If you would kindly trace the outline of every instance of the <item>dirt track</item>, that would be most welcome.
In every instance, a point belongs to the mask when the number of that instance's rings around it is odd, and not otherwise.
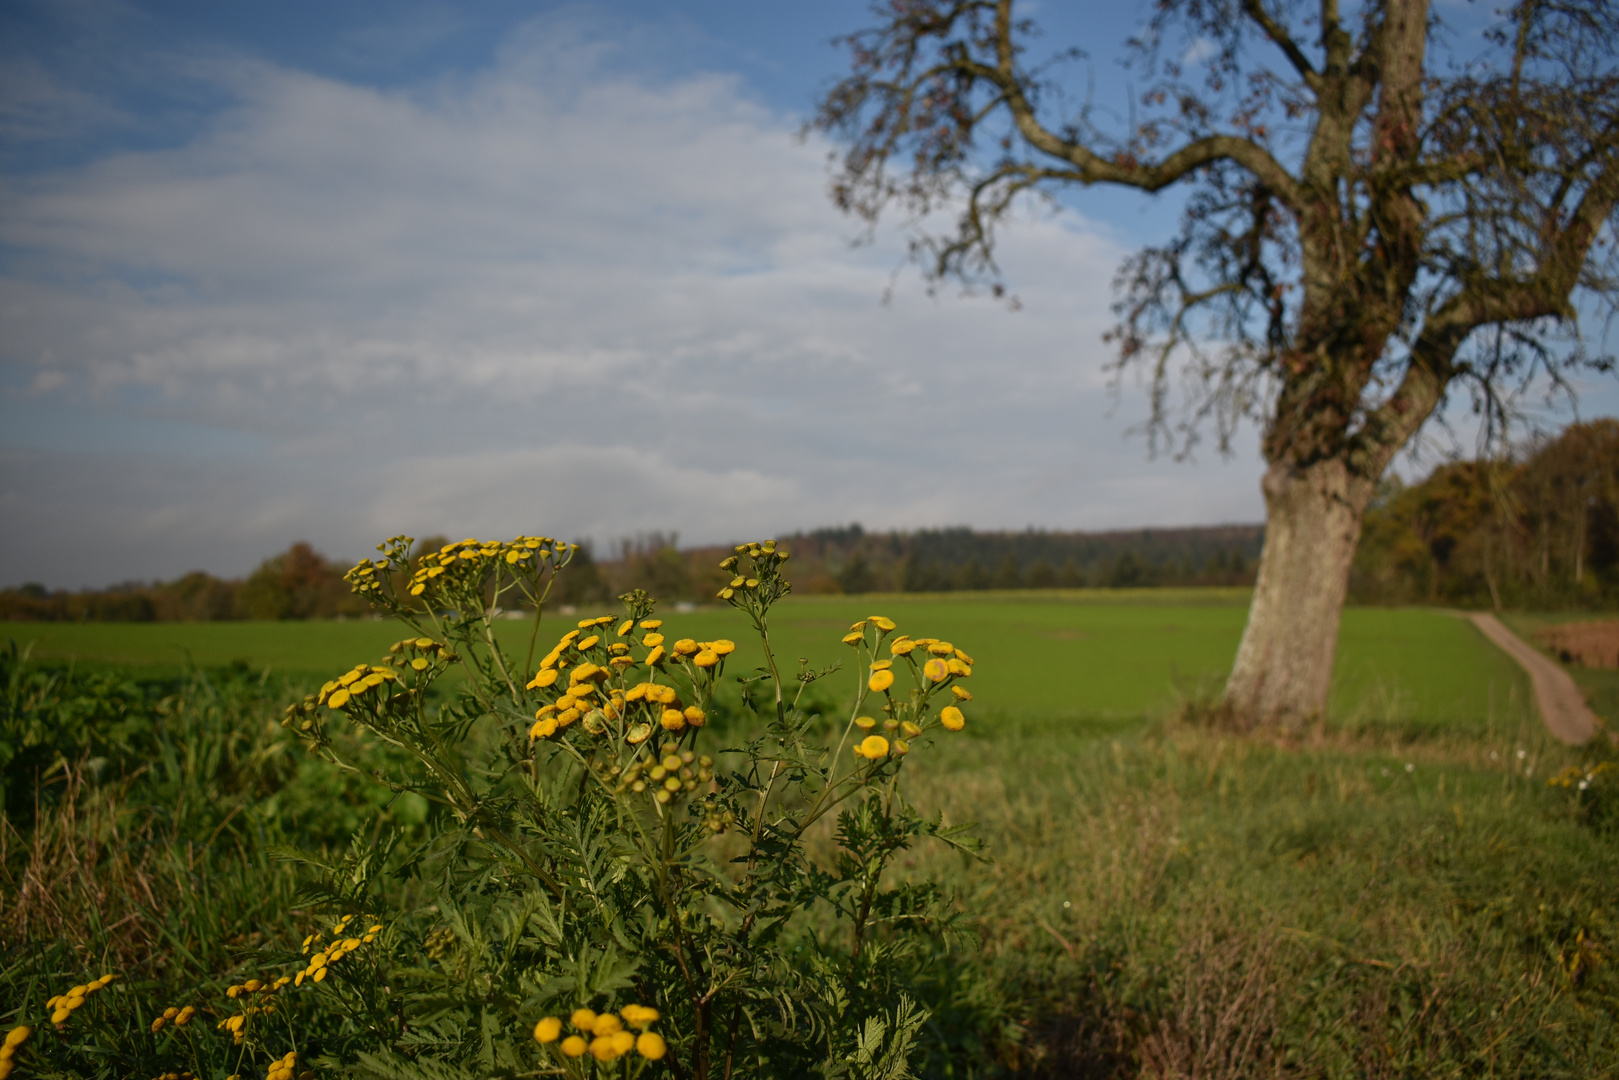
[[[1554,737],[1566,743],[1579,744],[1588,741],[1601,729],[1600,721],[1586,704],[1582,693],[1566,671],[1513,633],[1493,615],[1486,613],[1471,613],[1469,618],[1491,641],[1515,659],[1530,675],[1538,707],[1545,724]]]

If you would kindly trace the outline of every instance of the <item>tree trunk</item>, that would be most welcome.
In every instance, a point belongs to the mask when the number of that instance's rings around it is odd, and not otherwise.
[[[1250,615],[1223,699],[1236,718],[1250,724],[1295,728],[1322,714],[1327,703],[1342,606],[1346,596],[1349,572],[1373,484],[1353,476],[1340,461],[1326,460],[1301,469],[1285,463],[1271,464],[1262,482],[1267,508],[1266,533]]]

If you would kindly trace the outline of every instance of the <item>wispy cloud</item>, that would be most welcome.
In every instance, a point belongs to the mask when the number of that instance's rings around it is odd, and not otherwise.
[[[858,249],[825,198],[824,147],[795,141],[796,120],[761,105],[723,72],[652,81],[615,69],[611,47],[575,21],[551,18],[515,32],[490,69],[386,91],[247,60],[206,59],[228,101],[197,136],[169,149],[112,155],[73,169],[0,180],[1,312],[0,389],[9,423],[0,489],[0,549],[9,577],[66,583],[174,573],[196,564],[233,572],[300,535],[346,555],[393,531],[541,532],[602,537],[661,527],[698,541],[854,519],[875,527],[945,523],[1094,527],[1257,518],[1256,463],[1153,464],[1123,433],[1144,404],[1128,397],[1115,417],[1101,379],[1110,277],[1121,253],[1105,232],[1075,217],[1032,219],[1009,233],[1003,257],[1026,304],[1016,315],[988,302],[929,298],[905,276],[891,305],[878,302],[901,255],[893,242]]]

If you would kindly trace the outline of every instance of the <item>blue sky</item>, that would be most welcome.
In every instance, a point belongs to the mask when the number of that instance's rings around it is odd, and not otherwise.
[[[1232,461],[1152,459],[1130,431],[1146,411],[1141,393],[1109,394],[1103,370],[1111,275],[1123,254],[1173,227],[1173,204],[1115,191],[1076,194],[1061,214],[1032,214],[1007,236],[1001,262],[1024,304],[1017,314],[984,299],[926,295],[892,229],[865,246],[825,200],[825,145],[794,138],[816,94],[841,68],[830,37],[865,23],[864,3],[621,2],[457,4],[11,0],[0,9],[0,584],[89,585],[203,569],[237,575],[298,538],[350,559],[387,535],[543,533],[608,541],[643,530],[678,531],[684,542],[718,541],[858,520],[869,527],[1104,528],[1259,520],[1258,463],[1250,435]],[[1104,96],[1119,90],[1113,47],[1133,26],[1128,6],[1040,5],[1052,45],[1086,43]],[[1619,396],[1599,386],[1582,411],[1612,414]]]

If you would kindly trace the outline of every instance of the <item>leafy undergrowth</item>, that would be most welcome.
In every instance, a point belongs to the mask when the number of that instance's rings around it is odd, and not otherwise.
[[[1380,724],[1374,707],[1353,723],[1280,742],[1172,721],[1099,724],[1015,717],[978,723],[931,751],[912,792],[920,808],[979,824],[993,862],[915,852],[896,869],[957,887],[980,940],[940,944],[912,976],[930,1016],[913,1063],[919,1076],[1296,1077],[1619,1076],[1619,853],[1608,771],[1586,785],[1549,786],[1553,776],[1586,776],[1609,751],[1563,749],[1532,728],[1486,725],[1448,734],[1399,719]],[[123,975],[72,1019],[67,1035],[101,1048],[101,1076],[157,1075],[178,1037],[206,1045],[223,1078],[229,1056],[207,1005],[270,958],[292,955],[316,920],[331,921],[294,854],[336,862],[354,835],[433,827],[423,808],[383,798],[301,751],[280,727],[281,707],[303,690],[233,670],[195,671],[160,683],[78,676],[12,659],[7,667],[8,808],[0,843],[0,1023],[36,1015],[45,998],[107,970]],[[148,1030],[163,1005],[199,1003],[200,1021],[183,1032]],[[374,862],[372,902],[402,912],[415,906]]]

